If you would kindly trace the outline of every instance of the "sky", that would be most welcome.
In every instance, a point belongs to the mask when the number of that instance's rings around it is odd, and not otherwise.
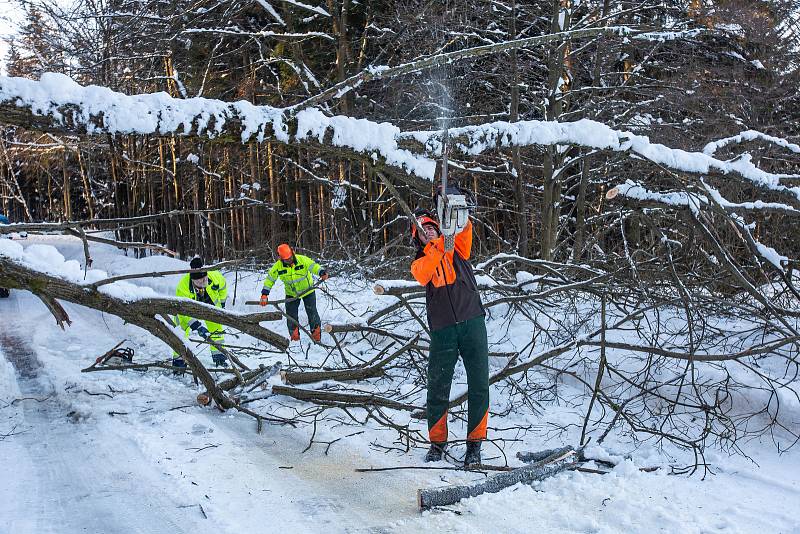
[[[8,45],[7,40],[11,37],[16,34],[18,26],[22,18],[22,11],[19,7],[18,2],[7,0],[0,0],[0,72],[5,73],[5,63],[8,50]]]

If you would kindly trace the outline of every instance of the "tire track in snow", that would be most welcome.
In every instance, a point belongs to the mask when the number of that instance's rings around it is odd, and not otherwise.
[[[71,408],[63,403],[42,370],[42,363],[23,334],[25,323],[7,313],[5,328],[0,335],[0,352],[16,369],[18,387],[23,397],[47,398],[43,402],[22,401],[13,405],[22,415],[25,431],[13,438],[0,463],[9,462],[5,471],[12,473],[5,504],[4,519],[0,526],[0,531],[15,534],[81,532],[171,534],[195,532],[213,528],[213,523],[194,517],[199,515],[197,508],[179,508],[166,478],[151,468],[132,440],[105,433],[90,421],[75,422],[68,417]],[[38,304],[32,296],[16,292],[12,296],[17,306],[29,310]]]

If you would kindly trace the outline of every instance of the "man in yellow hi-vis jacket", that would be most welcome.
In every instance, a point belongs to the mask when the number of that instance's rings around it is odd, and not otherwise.
[[[176,289],[176,296],[187,298],[215,306],[219,308],[224,308],[227,300],[227,285],[224,276],[218,271],[202,271],[185,274],[181,279]],[[175,315],[175,324],[180,326],[186,332],[187,338],[191,330],[202,337],[220,343],[224,343],[223,326],[211,321],[203,321],[182,315]],[[227,358],[212,345],[211,353],[214,364],[218,366],[227,366]],[[203,265],[203,259],[196,257],[190,261],[190,269],[201,269]],[[173,367],[186,367],[185,361],[173,354]]]
[[[296,254],[288,244],[281,244],[277,249],[279,259],[267,272],[260,302],[261,307],[267,305],[270,291],[277,280],[284,282],[287,300],[286,304],[287,324],[291,340],[297,341],[300,337],[299,330],[299,306],[302,299],[306,311],[313,340],[319,342],[321,338],[321,322],[316,307],[316,298],[312,275],[317,275],[322,281],[327,280],[328,273],[309,257],[302,255]]]

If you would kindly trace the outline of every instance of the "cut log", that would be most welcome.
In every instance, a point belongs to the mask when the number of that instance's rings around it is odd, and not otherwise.
[[[337,381],[357,381],[380,376],[384,373],[380,367],[374,366],[367,368],[345,369],[341,370],[325,371],[297,372],[286,371],[281,373],[281,378],[284,383],[294,385],[306,384],[320,382],[328,380]]]
[[[574,449],[571,445],[566,447],[529,452],[517,452],[516,456],[521,462],[527,463],[540,462],[553,455],[561,452],[567,449]],[[582,449],[575,449],[578,452],[580,457]]]
[[[418,490],[418,503],[420,511],[439,506],[446,506],[454,504],[465,498],[474,497],[486,493],[495,493],[505,488],[521,483],[527,484],[550,477],[573,466],[577,461],[577,451],[571,447],[564,447],[538,462],[510,471],[499,474],[483,482],[472,485],[454,486]]]
[[[307,384],[329,380],[338,381],[355,381],[378,377],[383,375],[385,366],[413,346],[419,336],[417,336],[411,340],[394,352],[372,365],[367,367],[327,371],[293,372],[281,372],[281,378],[284,383],[294,385]]]
[[[418,409],[416,406],[368,393],[344,393],[331,391],[303,389],[288,386],[272,385],[272,394],[286,396],[300,400],[323,405],[340,405],[361,407],[368,406],[379,406],[402,411],[412,411]]]
[[[422,287],[418,285],[412,286],[385,286],[377,283],[373,288],[375,295],[397,296],[406,296],[413,297],[424,296],[424,292]]]

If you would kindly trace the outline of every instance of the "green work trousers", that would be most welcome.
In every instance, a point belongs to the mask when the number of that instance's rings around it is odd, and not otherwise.
[[[468,431],[467,440],[476,441],[485,439],[488,419],[489,395],[488,346],[486,326],[484,316],[480,316],[431,332],[431,339],[428,366],[427,415],[430,441],[438,443],[446,442],[448,438],[447,423],[447,414],[452,380],[455,366],[460,354],[466,370],[468,389]]]

